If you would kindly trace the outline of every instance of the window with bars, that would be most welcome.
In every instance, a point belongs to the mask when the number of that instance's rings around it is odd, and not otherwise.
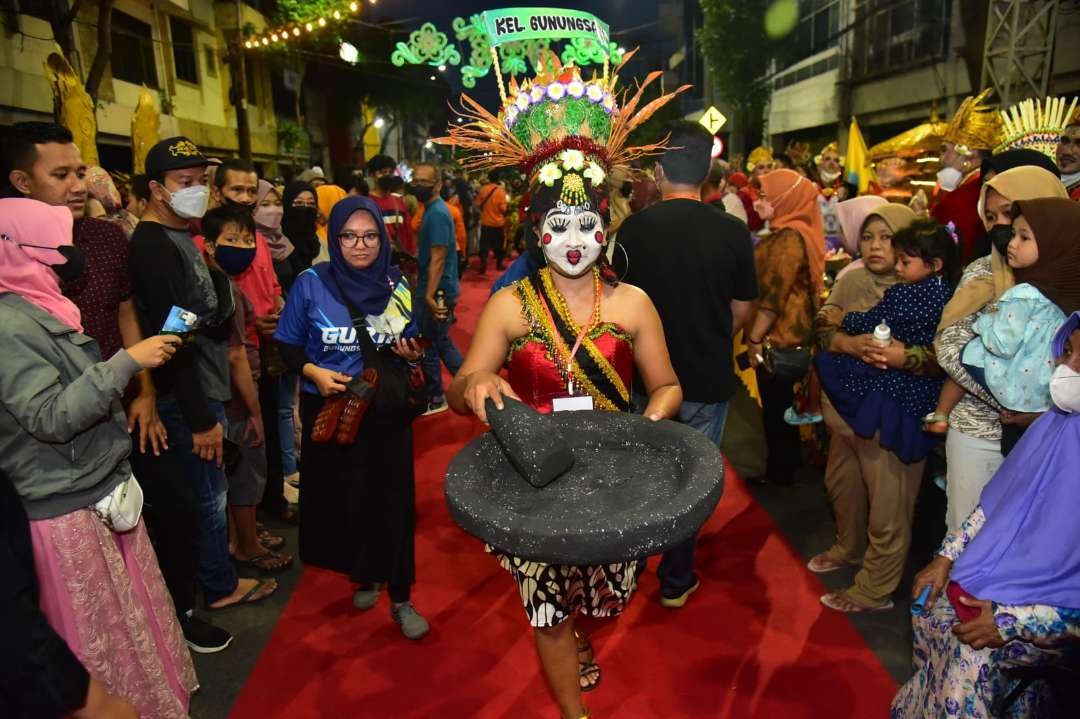
[[[198,67],[194,31],[192,25],[174,16],[170,16],[169,20],[173,59],[176,78],[190,83],[197,84],[199,80]]]
[[[159,88],[151,26],[118,10],[113,11],[111,23],[111,39],[112,49],[111,64],[113,78],[137,84],[142,84],[155,89]]]
[[[855,22],[851,70],[853,78],[865,78],[905,69],[944,58],[947,50],[951,3],[934,0],[862,0],[855,6]]]
[[[794,34],[795,47],[790,58],[793,63],[821,52],[837,44],[840,21],[841,0],[799,0],[799,21]]]

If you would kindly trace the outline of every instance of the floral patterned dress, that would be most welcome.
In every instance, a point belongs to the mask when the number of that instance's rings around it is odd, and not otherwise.
[[[991,710],[994,700],[1008,694],[1016,683],[1006,672],[1010,668],[1064,664],[1073,655],[1063,647],[1080,639],[1080,610],[1042,605],[992,605],[997,627],[1006,644],[1002,647],[977,650],[959,641],[950,630],[960,620],[943,592],[926,616],[913,618],[914,636],[913,658],[914,674],[902,687],[892,702],[891,719],[911,719],[927,717],[957,717],[985,719],[995,716]],[[1042,682],[1034,682],[1012,703],[1003,717],[1014,718],[1052,715],[1052,703]],[[985,523],[986,518],[980,505],[965,521],[958,532],[949,533],[938,553],[955,561]]]
[[[632,596],[644,562],[633,559],[624,562],[587,566],[558,565],[523,559],[489,546],[487,550],[495,555],[501,566],[513,576],[530,623],[533,627],[553,627],[578,612],[595,617],[610,617],[620,614]],[[555,295],[556,291],[543,270],[538,275],[520,280],[513,285],[531,331],[513,343],[507,359],[510,385],[525,402],[542,413],[552,412],[552,398],[566,394],[565,367],[553,360],[559,353],[559,341],[572,344],[580,329]],[[629,389],[633,368],[632,338],[617,324],[595,322],[575,359],[573,376],[575,386],[592,396],[596,409],[626,412],[630,407]]]

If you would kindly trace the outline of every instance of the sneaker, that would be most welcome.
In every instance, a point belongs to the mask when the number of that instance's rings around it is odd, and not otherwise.
[[[666,608],[680,608],[685,605],[690,595],[696,591],[700,586],[700,579],[695,575],[694,580],[691,586],[680,593],[678,590],[672,590],[661,587],[661,593],[660,604]]]
[[[191,651],[202,654],[210,654],[222,651],[231,644],[233,637],[230,633],[203,620],[193,615],[189,615],[180,618],[180,625],[187,644]]]
[[[300,483],[300,472],[296,472],[289,475],[285,476],[284,481],[288,484],[294,487],[299,487]]]
[[[370,587],[363,589],[358,589],[354,594],[353,602],[356,609],[363,611],[371,608],[377,603],[381,588],[381,583],[373,583]]]
[[[391,615],[395,622],[399,625],[404,636],[411,640],[418,640],[427,634],[430,628],[428,623],[416,610],[410,601],[395,607],[391,606]]]
[[[428,409],[424,412],[422,416],[427,416],[437,414],[445,411],[449,408],[447,403],[444,398],[443,400],[433,401],[429,403]]]

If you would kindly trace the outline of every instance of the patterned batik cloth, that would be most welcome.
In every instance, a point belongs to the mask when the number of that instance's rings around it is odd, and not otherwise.
[[[994,701],[1005,696],[1016,686],[1017,680],[1008,675],[1008,670],[1028,666],[1059,666],[1075,661],[1075,656],[1060,648],[1076,641],[1080,634],[1080,610],[1036,604],[1014,605],[993,604],[995,623],[1006,644],[999,648],[975,649],[959,640],[951,631],[959,620],[951,604],[943,592],[926,616],[913,617],[913,676],[901,687],[892,704],[891,719],[920,719],[932,717],[960,717],[975,719],[989,719],[995,716],[991,711]],[[1045,683],[1037,681],[1028,686],[1012,703],[1001,719],[1015,719],[1057,715]],[[956,531],[947,535],[938,553],[954,562],[987,521],[980,505]]]
[[[108,692],[130,701],[143,719],[167,719],[187,717],[190,695],[199,687],[190,656],[143,523],[123,535],[110,531],[90,510],[84,509],[49,519],[30,521],[35,566],[41,588],[41,609],[54,630],[62,637],[85,668]]]

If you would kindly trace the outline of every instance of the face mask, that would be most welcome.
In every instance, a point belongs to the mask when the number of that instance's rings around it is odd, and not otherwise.
[[[434,194],[434,187],[428,186],[410,185],[410,191],[421,203],[426,205],[432,198]]]
[[[391,192],[396,185],[396,177],[393,175],[384,175],[376,178],[376,183],[380,190],[387,192]]]
[[[820,173],[821,179],[826,183],[830,184],[836,181],[841,175],[841,171],[832,171],[832,172],[821,170]]]
[[[1007,257],[1007,249],[1010,242],[1014,235],[1013,229],[1011,225],[1003,225],[999,224],[991,227],[988,233],[988,237],[992,245],[1003,258]]]
[[[1051,397],[1055,405],[1064,412],[1073,413],[1080,413],[1080,374],[1067,365],[1062,364],[1056,367],[1051,377],[1049,387]]]
[[[758,200],[753,203],[753,207],[755,211],[763,221],[767,221],[773,218],[775,210],[772,204],[767,200]]]
[[[252,204],[238,202],[227,197],[223,197],[223,206],[227,207],[233,210],[251,213],[255,210],[256,206],[253,202]]]
[[[207,210],[210,194],[209,188],[205,184],[186,187],[171,193],[167,203],[175,214],[184,219],[193,219],[202,218]]]
[[[944,167],[937,174],[937,178],[940,185],[943,190],[950,191],[955,190],[959,185],[963,177],[963,173],[958,169],[951,167]]]
[[[318,209],[314,207],[292,207],[289,213],[289,223],[290,227],[295,226],[297,229],[311,233],[315,232],[315,227]]]
[[[574,215],[549,213],[541,228],[541,247],[547,263],[552,266],[561,274],[571,278],[580,276],[592,268],[602,251],[605,234],[598,214],[594,212],[584,212]]]
[[[255,247],[217,246],[214,255],[216,261],[226,273],[232,276],[238,275],[245,271],[252,263],[255,256]]]
[[[43,263],[55,273],[61,282],[73,282],[82,276],[86,268],[86,256],[82,249],[72,245],[63,245],[56,247],[51,247],[22,243],[18,244],[22,247],[26,247],[45,250],[52,250],[57,252],[67,260],[63,263],[55,264]],[[30,255],[34,260],[41,261]]]
[[[259,225],[275,231],[281,227],[283,215],[283,207],[276,205],[270,205],[266,206],[258,206],[254,213],[254,220]]]

